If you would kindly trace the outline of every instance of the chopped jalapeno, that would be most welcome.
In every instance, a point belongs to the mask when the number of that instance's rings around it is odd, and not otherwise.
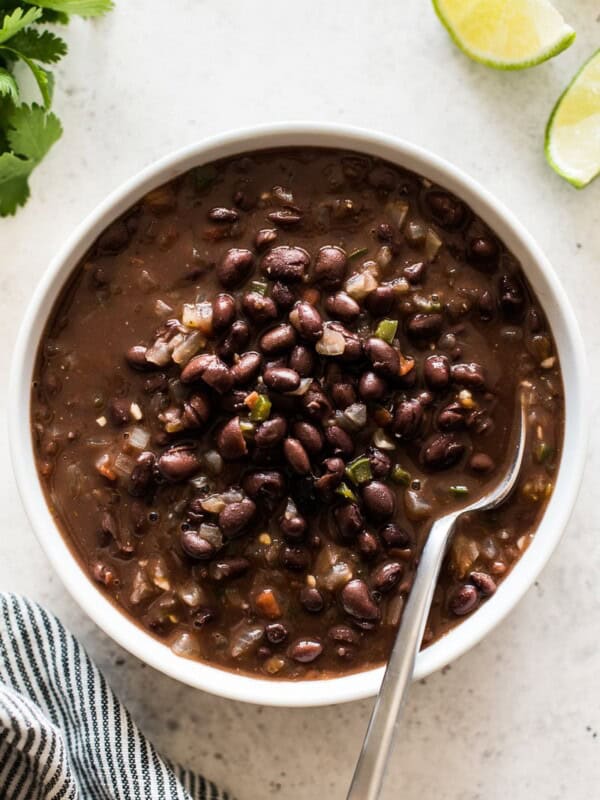
[[[398,320],[384,319],[379,322],[375,332],[375,336],[385,341],[389,344],[392,344],[398,328]]]
[[[266,282],[255,280],[250,283],[249,287],[250,291],[266,296],[268,288],[268,286]]]
[[[366,456],[360,456],[349,463],[346,467],[345,472],[348,477],[356,486],[369,481],[373,478],[369,458]]]
[[[251,404],[249,417],[254,422],[262,422],[269,418],[272,404],[267,395],[257,394],[257,399]]]
[[[365,248],[359,248],[349,253],[348,258],[348,260],[351,260],[356,259],[364,255],[368,252],[368,248],[364,247]]]
[[[347,500],[355,502],[357,501],[357,497],[351,488],[344,482],[343,482],[336,488],[335,492],[342,497]]]
[[[392,470],[391,476],[393,481],[401,484],[407,486],[411,483],[411,474],[400,465],[396,463]]]
[[[450,493],[456,497],[464,497],[468,495],[469,491],[468,487],[464,485],[453,485],[449,487]]]

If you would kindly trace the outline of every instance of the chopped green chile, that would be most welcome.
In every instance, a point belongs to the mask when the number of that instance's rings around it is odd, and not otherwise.
[[[306,680],[336,677],[385,664],[432,521],[478,497],[502,474],[515,421],[516,393],[527,383],[530,450],[517,491],[495,512],[459,518],[452,548],[441,569],[428,622],[427,644],[438,639],[491,597],[535,533],[550,496],[563,445],[564,397],[560,364],[549,324],[514,254],[462,200],[399,166],[360,153],[312,148],[291,148],[239,154],[192,170],[144,196],[91,245],[49,315],[41,340],[31,388],[31,427],[37,467],[51,513],[86,575],[122,613],[180,657],[267,680]]]

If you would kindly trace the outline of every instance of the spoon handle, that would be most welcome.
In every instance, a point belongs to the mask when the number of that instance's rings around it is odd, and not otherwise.
[[[395,732],[411,680],[417,653],[419,649],[441,566],[458,514],[446,516],[436,521],[432,527],[424,547],[396,638],[383,679],[380,691],[373,709],[363,746],[346,800],[377,800],[382,782]]]

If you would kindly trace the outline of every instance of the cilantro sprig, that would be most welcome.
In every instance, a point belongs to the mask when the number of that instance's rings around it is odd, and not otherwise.
[[[71,14],[86,18],[101,16],[113,8],[113,0],[0,0],[0,216],[12,215],[29,197],[29,176],[62,134],[62,127],[58,118],[51,110],[54,81],[48,66],[56,63],[67,54],[67,46],[63,39],[48,29],[41,27],[45,24],[67,24]],[[33,74],[40,95],[41,103],[25,103],[15,68],[20,62]]]

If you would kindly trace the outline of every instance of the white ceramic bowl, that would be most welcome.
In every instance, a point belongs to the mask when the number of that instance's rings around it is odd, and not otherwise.
[[[476,182],[450,164],[416,146],[373,132],[339,125],[285,123],[257,127],[216,136],[179,151],[151,165],[110,195],[74,232],[42,276],[23,321],[13,357],[9,411],[12,458],[22,499],[42,547],[68,590],[96,624],[123,647],[158,670],[193,687],[236,700],[282,706],[307,706],[338,703],[367,697],[376,694],[383,674],[383,668],[326,680],[290,682],[252,678],[181,658],[142,630],[109,602],[82,570],[59,531],[49,511],[37,475],[30,431],[30,386],[37,348],[48,314],[69,275],[100,232],[148,191],[195,166],[245,151],[295,145],[346,148],[381,157],[423,175],[461,197],[498,234],[521,263],[547,315],[556,340],[563,372],[566,398],[566,423],[564,449],[556,486],[534,540],[494,596],[466,620],[418,656],[414,678],[421,679],[465,653],[491,631],[516,604],[533,583],[559,542],[575,500],[584,462],[586,443],[585,363],[582,341],[574,314],[548,260],[516,218]]]

